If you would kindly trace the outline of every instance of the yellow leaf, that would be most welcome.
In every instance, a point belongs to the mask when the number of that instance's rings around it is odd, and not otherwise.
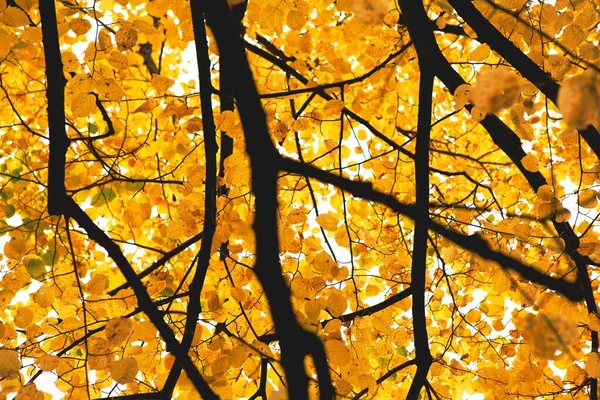
[[[27,328],[33,321],[34,317],[34,313],[29,308],[25,307],[19,307],[15,315],[14,320],[15,325],[20,328]]]
[[[149,99],[145,101],[138,107],[138,108],[133,111],[133,113],[151,113],[154,109],[156,107],[156,103],[154,99]]]
[[[596,352],[591,352],[588,356],[585,366],[585,370],[590,377],[595,379],[600,378],[600,355]]]
[[[352,1],[354,0],[337,0],[336,3],[335,2],[337,8],[341,11],[347,12],[351,12],[352,10]]]
[[[129,61],[127,57],[121,53],[114,51],[112,51],[108,59],[109,63],[115,68],[120,69],[124,69],[128,67],[129,65]]]
[[[368,284],[366,287],[365,291],[368,297],[372,297],[378,295],[381,291],[380,287],[379,287],[375,285]]]
[[[530,154],[528,154],[522,158],[521,162],[524,168],[528,171],[534,173],[539,171],[539,167],[537,158]]]
[[[42,371],[51,371],[57,368],[59,364],[59,358],[56,356],[48,354],[44,354],[39,358],[37,359],[36,364]]]
[[[578,336],[577,325],[569,316],[556,313],[550,314],[539,314],[531,317],[524,332],[522,332],[523,336],[536,355],[545,359],[555,359],[558,352],[564,353],[568,351],[568,347],[574,343]]]
[[[138,36],[137,30],[131,27],[122,27],[117,32],[115,36],[115,40],[117,44],[117,48],[121,51],[125,51],[131,49],[137,44]]]
[[[30,383],[20,388],[14,400],[44,400],[44,393],[38,390],[35,383]]]
[[[471,309],[466,316],[465,320],[470,323],[473,324],[481,320],[481,315],[482,317],[481,311],[477,309]]]
[[[19,7],[8,6],[0,15],[0,22],[1,22],[9,26],[15,27],[19,27],[24,26],[29,24],[29,19],[25,13]]]
[[[91,294],[95,295],[99,295],[103,293],[106,288],[108,282],[108,278],[106,275],[102,274],[95,273],[90,280],[86,287],[86,291]]]
[[[86,117],[93,113],[96,107],[96,101],[95,97],[91,94],[87,93],[77,93],[73,98],[71,105],[71,110],[74,117]]]
[[[322,310],[321,303],[320,301],[316,300],[313,299],[306,302],[305,307],[304,306],[306,316],[311,320],[318,320],[320,315],[320,311]]]
[[[584,39],[586,35],[585,31],[580,27],[574,24],[570,24],[564,29],[561,40],[563,44],[564,44],[569,48],[573,49],[577,47]]]
[[[112,39],[110,34],[107,29],[103,28],[99,31],[98,38],[98,50],[101,51],[108,50],[111,46],[112,48]]]
[[[459,255],[457,250],[456,247],[452,246],[445,246],[442,250],[442,256],[445,262],[449,264],[453,262],[457,259]]]
[[[127,358],[112,362],[109,368],[110,375],[115,381],[121,384],[126,384],[132,382],[135,378],[139,370],[137,360],[133,357],[127,357]]]
[[[344,101],[333,99],[333,100],[326,101],[328,102],[324,105],[323,111],[328,115],[337,115],[344,109],[345,105]]]
[[[597,247],[597,244],[593,242],[580,242],[578,249],[577,247],[577,252],[582,255],[585,256],[589,256],[594,253]]]
[[[327,309],[333,317],[337,317],[341,316],[346,310],[347,306],[347,302],[346,298],[342,295],[337,293],[333,293],[328,297],[327,304]]]
[[[239,219],[235,219],[230,222],[230,228],[232,233],[238,236],[244,236],[251,233],[252,231],[250,224],[249,225],[246,221]]]
[[[596,78],[592,75],[583,74],[570,77],[563,82],[559,89],[557,97],[557,105],[563,116],[565,122],[570,128],[577,129],[584,129],[597,120],[600,91],[596,82]],[[575,144],[576,135],[570,139]],[[574,132],[570,132],[572,136]],[[561,134],[561,140],[563,139]]]
[[[487,110],[483,108],[478,106],[474,106],[470,111],[470,113],[474,121],[478,122],[484,120],[487,114]]]
[[[585,208],[592,209],[590,208],[595,208],[598,203],[597,196],[597,192],[592,189],[583,189],[578,195],[578,203],[580,207]]]
[[[372,375],[366,374],[364,374],[359,376],[359,386],[362,388],[367,388],[369,393],[374,394],[376,390],[378,385],[376,380]]]
[[[120,317],[116,318],[110,319],[106,325],[105,332],[106,337],[111,345],[116,346],[120,345],[129,339],[133,331],[133,327],[132,322],[127,318],[123,318]]]
[[[215,121],[217,128],[221,130],[226,132],[233,128],[235,123],[235,115],[233,111],[228,110],[224,110],[219,114],[215,117]]]
[[[309,283],[307,279],[297,275],[294,278],[291,283],[291,290],[294,297],[299,298],[306,298],[309,293]]]
[[[38,290],[33,296],[34,301],[41,307],[51,307],[55,299],[55,296],[53,288],[47,285],[42,285]]]
[[[286,22],[288,26],[292,29],[299,30],[304,26],[306,19],[304,14],[299,11],[295,10],[291,10],[287,15],[286,18]]]
[[[579,140],[579,134],[577,130],[575,129],[565,129],[559,136],[559,138],[563,145],[568,146],[572,146],[578,144]]]
[[[595,313],[589,313],[588,318],[589,316],[589,322],[588,326],[590,330],[596,331],[600,331],[600,317]]]
[[[92,25],[90,21],[86,19],[80,18],[73,18],[69,23],[69,28],[77,35],[83,35],[89,31],[91,29]]]
[[[162,96],[168,92],[168,90],[175,82],[173,79],[159,75],[153,75],[151,82],[152,87],[156,90],[156,96]]]
[[[201,118],[196,117],[192,117],[187,123],[186,126],[186,130],[191,133],[198,132],[202,130],[203,130],[203,123]]]
[[[518,77],[513,71],[507,68],[490,69],[478,74],[476,86],[471,90],[470,99],[473,104],[483,112],[488,113],[496,113],[511,106],[516,103],[521,93],[521,90]]]
[[[470,52],[468,56],[468,60],[472,62],[480,62],[485,60],[489,56],[491,51],[489,46],[487,44],[483,43],[478,46],[472,51]]]
[[[571,213],[568,209],[564,208],[560,208],[556,211],[555,220],[560,223],[569,221],[570,217],[571,217]]]
[[[440,29],[444,29],[447,25],[447,19],[442,16],[441,16],[437,18],[435,22],[436,22],[436,26]]]
[[[334,364],[338,366],[343,366],[351,362],[352,359],[351,354],[346,345],[342,340],[326,340],[325,343],[326,352],[329,360]]]
[[[241,288],[233,287],[231,289],[231,294],[232,298],[236,301],[241,302],[246,301],[247,297],[245,289]]]
[[[226,373],[230,365],[229,358],[228,354],[224,356],[220,357],[215,360],[211,363],[210,364],[211,372],[212,376],[221,376]]]
[[[80,67],[80,63],[75,54],[69,51],[66,51],[61,53],[61,58],[65,71],[70,72],[75,72]]]
[[[192,186],[196,187],[200,187],[204,185],[204,181],[206,178],[206,169],[204,165],[199,164],[195,164],[188,167],[185,174],[187,180]]]
[[[328,272],[332,267],[336,265],[336,264],[330,254],[325,251],[322,251],[317,254],[313,260],[312,266],[315,271],[323,273]]]
[[[541,200],[546,201],[552,201],[554,198],[554,188],[551,186],[547,184],[540,186],[537,191],[537,195]]]
[[[33,7],[33,6],[38,4],[38,1],[36,0],[15,0],[15,3],[22,9],[27,12],[28,11]],[[0,7],[0,11],[2,9],[1,5]]]
[[[154,35],[159,33],[159,31],[149,22],[141,19],[137,19],[133,21],[133,26],[140,32],[146,35]]]
[[[114,79],[104,79],[100,78],[96,83],[97,94],[101,100],[106,100],[119,103],[125,97],[125,93],[123,89],[119,83]]]
[[[234,368],[240,368],[247,359],[249,354],[248,350],[245,345],[240,345],[233,347],[230,353],[229,358],[230,365]]]
[[[6,349],[0,349],[0,378],[8,378],[12,376],[18,372],[21,368],[21,363],[17,351]]]
[[[306,212],[306,208],[293,208],[287,216],[286,223],[291,225],[295,224],[299,224],[305,222],[307,218]]]
[[[286,124],[280,121],[275,121],[271,124],[270,125],[270,129],[271,133],[275,138],[279,142],[283,140],[286,136],[288,132],[288,128]]]
[[[335,231],[337,228],[338,220],[336,216],[334,214],[330,213],[324,213],[326,214],[322,214],[317,217],[317,223],[324,229],[330,231]]]
[[[271,29],[275,28],[280,27],[283,23],[284,14],[282,10],[272,5],[268,4],[262,8],[259,15],[259,24],[264,28]]]
[[[580,56],[588,60],[595,60],[600,57],[600,49],[595,45],[591,43],[585,43],[579,48],[579,52]]]
[[[457,110],[463,108],[469,101],[472,88],[469,84],[463,84],[458,86],[455,91],[453,95],[454,107]]]

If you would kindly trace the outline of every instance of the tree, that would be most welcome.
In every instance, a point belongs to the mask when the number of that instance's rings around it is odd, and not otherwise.
[[[486,398],[598,398],[600,317],[596,306],[600,260],[597,183],[600,177],[598,9],[593,1],[461,0],[295,0],[207,1],[141,0],[0,0],[0,127],[0,231],[3,245],[0,326],[0,385],[2,398],[43,399],[53,387],[69,399],[268,398],[458,399],[477,394]],[[50,375],[56,384],[40,383]]]

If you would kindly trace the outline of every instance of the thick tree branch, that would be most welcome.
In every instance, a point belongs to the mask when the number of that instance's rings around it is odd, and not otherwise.
[[[511,42],[494,28],[492,24],[480,14],[470,2],[461,0],[451,0],[453,4],[462,17],[478,31],[478,35],[515,67],[529,80],[537,86],[551,101],[555,102],[559,86],[543,71],[525,55]],[[519,169],[535,193],[542,186],[549,183],[540,172],[531,172],[524,168],[521,161],[526,154],[522,148],[520,140],[516,134],[495,115],[490,114],[485,117],[481,124],[488,132],[493,140]],[[577,270],[578,281],[581,287],[582,294],[588,313],[597,313],[598,311],[587,266],[594,263],[589,257],[579,254],[578,249],[580,242],[579,238],[568,222],[558,222],[553,216],[552,223],[557,233],[565,241],[565,252],[575,263]],[[423,40],[427,41],[435,58],[436,73],[453,94],[458,86],[465,83],[461,76],[452,68],[436,46],[432,33],[428,32],[422,35]],[[595,148],[598,135],[593,127],[589,126],[585,131],[579,131],[598,156]],[[591,350],[597,353],[599,346],[599,336],[597,331],[591,331]],[[597,379],[590,379],[590,392],[593,398],[597,397],[598,389]]]
[[[432,362],[432,357],[429,347],[426,316],[427,256],[429,209],[429,191],[430,187],[429,178],[430,171],[429,162],[430,134],[431,126],[433,85],[434,77],[427,50],[417,38],[415,42],[420,73],[419,98],[416,151],[415,156],[415,174],[416,192],[415,223],[411,271],[412,307],[412,313],[417,369],[406,399],[418,399],[422,388],[425,386],[428,372]],[[408,26],[409,34],[413,38],[421,34],[422,27],[415,25],[409,19]],[[400,0],[400,5],[404,11],[410,13],[416,2]]]
[[[216,128],[213,116],[213,109],[211,97],[211,69],[204,17],[203,2],[194,1],[190,3],[195,41],[196,54],[199,73],[200,101],[203,123],[205,161],[204,165],[206,170],[205,186],[203,236],[195,271],[189,289],[189,296],[185,327],[181,344],[182,348],[187,349],[191,346],[198,319],[201,312],[201,294],[211,258],[212,245],[216,226],[217,166],[217,156],[218,148],[216,140]],[[181,359],[176,359],[163,388],[166,395],[171,397],[184,364]]]
[[[463,248],[483,258],[497,263],[503,268],[515,271],[529,281],[543,285],[562,294],[574,302],[584,299],[579,282],[570,283],[564,279],[546,275],[540,272],[516,259],[493,250],[486,241],[477,234],[467,235],[446,228],[434,221],[429,220],[429,229],[448,239]],[[353,196],[381,203],[393,210],[414,220],[416,216],[414,205],[402,203],[390,195],[374,190],[370,183],[354,181],[334,175],[308,165],[302,164],[287,158],[281,158],[281,169],[316,179],[322,182],[334,185],[343,190],[350,192]]]
[[[54,1],[42,1],[40,5],[40,12],[42,16],[44,49],[47,62],[47,96],[49,100],[50,162],[49,169],[49,214],[62,215],[68,218],[72,218],[87,232],[89,239],[93,240],[104,248],[123,274],[131,286],[137,298],[139,306],[146,313],[161,335],[166,345],[168,351],[175,355],[176,359],[180,361],[199,393],[205,398],[217,398],[201,375],[188,354],[187,349],[181,348],[172,330],[163,319],[163,315],[153,303],[145,287],[117,244],[103,231],[96,224],[66,192],[64,184],[66,151],[69,142],[65,130],[64,90],[65,80],[60,59],[60,52],[54,5]]]
[[[527,79],[535,85],[546,96],[555,104],[560,85],[554,81],[550,75],[542,70],[539,66],[520,50],[498,30],[494,27],[492,23],[479,12],[471,0],[449,0],[449,2],[456,10],[459,14],[473,29],[482,40],[505,59]],[[596,155],[600,159],[600,133],[590,124],[586,129],[578,131]]]
[[[65,120],[65,106],[64,89],[66,84],[61,57],[55,5],[55,1],[41,1],[39,6],[42,29],[42,39],[46,64],[46,70],[47,88],[46,93],[48,109],[48,121],[50,137],[50,150],[48,172],[48,211],[50,215],[62,215],[66,193],[65,186],[65,167],[66,153],[69,146],[69,141],[64,128]],[[58,130],[51,127],[62,127]]]
[[[246,149],[250,158],[252,173],[252,187],[256,203],[254,229],[256,237],[256,248],[257,254],[254,270],[263,287],[265,293],[271,307],[271,312],[278,336],[281,349],[281,363],[286,373],[289,399],[305,399],[308,395],[308,379],[304,366],[305,355],[312,354],[317,371],[321,399],[331,399],[334,393],[322,345],[312,334],[302,329],[295,318],[290,299],[290,291],[283,278],[279,260],[278,219],[277,181],[278,171],[276,167],[279,156],[271,140],[259,96],[257,92],[245,53],[242,40],[236,33],[235,23],[225,1],[212,1],[205,1],[207,20],[215,36],[220,54],[235,63],[237,70],[234,80],[234,93],[238,106],[246,140]]]
[[[521,161],[526,154],[522,149],[519,137],[505,124],[496,115],[488,114],[481,123],[497,146],[510,158],[513,164],[517,166],[535,192],[543,185],[548,183],[540,172],[530,172],[523,166]],[[431,60],[431,64],[435,66],[435,73],[453,94],[457,87],[465,83],[461,76],[452,68],[439,49],[432,31],[423,29],[418,36],[419,45],[426,48],[426,52]],[[558,234],[565,242],[565,251],[577,264],[579,273],[577,283],[581,285],[581,290],[577,296],[584,296],[581,291],[586,292],[585,297],[589,298],[591,294],[591,288],[587,274],[586,265],[592,263],[588,257],[581,256],[577,251],[579,244],[579,239],[568,222],[558,222],[553,217],[552,222]],[[411,21],[420,26],[426,26],[429,20],[424,9],[420,6],[421,12],[411,12]]]
[[[200,394],[206,399],[214,399],[218,398],[206,382],[191,359],[186,348],[181,347],[173,332],[164,319],[162,313],[153,303],[145,287],[117,244],[113,242],[107,234],[99,228],[71,197],[65,196],[64,212],[65,216],[72,218],[85,230],[89,238],[97,243],[106,250],[109,256],[115,263],[125,278],[130,284],[138,301],[138,305],[148,316],[159,332],[165,343],[168,351],[174,355],[182,364],[186,372]]]

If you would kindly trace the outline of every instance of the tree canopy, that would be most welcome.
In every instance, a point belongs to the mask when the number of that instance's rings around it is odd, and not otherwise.
[[[598,1],[586,0],[37,0],[0,0],[0,399],[173,399],[437,399],[485,398],[597,399],[600,358],[598,351],[599,299],[600,66]]]

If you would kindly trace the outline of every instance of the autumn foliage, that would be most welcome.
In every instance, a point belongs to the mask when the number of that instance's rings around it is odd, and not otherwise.
[[[463,399],[597,399],[600,358],[598,351],[600,252],[598,224],[600,168],[600,57],[597,0],[453,0],[0,0],[0,399],[173,399]]]

